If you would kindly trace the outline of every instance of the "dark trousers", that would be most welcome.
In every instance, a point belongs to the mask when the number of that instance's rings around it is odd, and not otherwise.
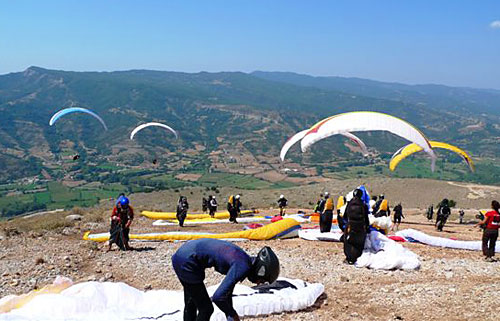
[[[209,207],[209,215],[212,217],[214,217],[216,210],[217,209],[213,207]]]
[[[366,235],[366,227],[364,222],[349,222],[347,228],[347,233],[344,234],[344,252],[346,256],[346,260],[351,264],[354,264],[356,261],[362,254],[364,247]]]
[[[333,215],[333,211],[331,210],[325,210],[324,212],[320,214],[320,232],[322,233],[326,232],[330,232],[332,224]]]
[[[238,214],[237,210],[235,209],[231,209],[230,211],[229,209],[230,218],[228,219],[232,222],[236,222],[236,221]]]
[[[181,281],[184,289],[184,303],[185,303],[183,319],[185,321],[209,321],[211,316],[214,312],[214,308],[205,286],[203,283],[193,284],[188,284]]]
[[[181,226],[182,227],[187,216],[187,210],[181,210],[183,211],[178,211],[176,216],[179,222],[179,226]]]
[[[484,229],[483,233],[482,242],[482,248],[483,254],[487,257],[493,257],[495,254],[495,247],[498,236],[498,229]]]

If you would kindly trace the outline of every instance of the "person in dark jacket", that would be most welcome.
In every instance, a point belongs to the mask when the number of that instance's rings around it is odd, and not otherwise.
[[[344,234],[344,252],[346,256],[346,261],[350,264],[354,264],[361,255],[363,251],[366,237],[370,230],[369,227],[368,208],[361,198],[363,194],[361,190],[356,189],[353,194],[353,199],[349,201],[345,210],[344,217],[347,221],[347,225]]]
[[[177,206],[177,208],[176,217],[179,222],[179,226],[183,227],[184,222],[187,216],[187,212],[189,208],[189,206],[187,198],[184,196],[180,196]]]
[[[333,218],[334,203],[332,198],[330,198],[328,193],[325,193],[324,205],[323,207],[324,211],[320,214],[320,221],[319,219],[320,231],[321,233],[330,232]]]
[[[434,212],[433,204],[431,204],[428,209],[427,212],[427,219],[430,221],[432,221],[433,216]]]
[[[317,202],[313,210],[314,213],[320,213],[322,212],[322,208],[320,211],[320,205],[322,204],[323,200],[323,195],[321,192],[320,197]],[[323,206],[324,208],[324,203]]]
[[[215,215],[215,213],[217,210],[218,204],[215,196],[209,196],[209,205],[208,203],[209,214],[213,219]]]
[[[447,220],[451,213],[451,210],[449,206],[449,202],[448,199],[443,199],[441,203],[439,205],[436,214],[436,220],[435,227],[436,227],[438,231],[442,231],[445,224]]]
[[[212,303],[216,304],[219,309],[226,314],[227,320],[239,320],[239,317],[232,304],[232,295],[235,285],[246,278],[253,283],[260,284],[266,282],[272,283],[277,279],[280,270],[278,258],[271,248],[265,247],[260,250],[256,257],[250,257],[244,250],[232,243],[215,239],[199,239],[190,241],[180,247],[172,257],[172,263],[174,270],[184,289],[184,321],[208,321],[214,310]],[[205,277],[205,269],[214,267],[217,272],[227,275],[210,299],[203,281]]]
[[[402,205],[400,203],[396,205],[393,210],[394,214],[393,215],[393,221],[394,225],[392,226],[391,230],[394,230],[395,227],[397,231],[398,229],[399,231],[399,226],[401,222],[402,218],[404,218]]]
[[[277,202],[280,210],[280,214],[278,215],[283,216],[285,214],[287,205],[288,205],[288,201],[282,193],[279,198]]]

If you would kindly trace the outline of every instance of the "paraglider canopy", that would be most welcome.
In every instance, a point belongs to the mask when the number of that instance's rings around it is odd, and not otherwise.
[[[414,126],[403,120],[393,116],[377,112],[359,111],[340,114],[329,117],[312,126],[301,141],[301,149],[304,152],[312,145],[318,141],[336,134],[345,132],[368,131],[387,131],[406,139],[418,145],[427,153],[431,156],[432,162],[432,169],[434,170],[436,156],[427,138]]]
[[[147,127],[154,126],[161,127],[166,129],[170,131],[174,134],[177,139],[178,137],[178,135],[176,131],[169,126],[168,125],[156,122],[151,122],[143,124],[142,124],[138,126],[132,131],[130,135],[130,139],[133,140],[134,137],[138,132]]]
[[[96,118],[103,126],[106,131],[107,127],[103,119],[98,115],[94,112],[88,109],[80,107],[69,107],[71,108],[66,108],[59,111],[54,114],[51,118],[49,122],[50,126],[54,125],[58,120],[58,119],[67,114],[78,112],[81,113],[85,113],[90,115]]]
[[[307,129],[297,133],[287,140],[283,146],[280,152],[280,158],[282,162],[283,162],[288,151],[293,145],[305,137],[305,136],[309,131],[311,129]],[[363,155],[366,156],[368,155],[368,151],[366,146],[364,142],[358,137],[348,132],[343,132],[338,134],[342,135],[348,138],[359,146]]]
[[[392,157],[389,166],[390,170],[394,171],[400,162],[407,157],[417,152],[422,151],[421,147],[413,143],[403,147],[396,152]],[[468,154],[463,150],[455,146],[446,143],[434,141],[430,141],[430,145],[434,148],[440,148],[444,149],[449,150],[456,153],[461,156],[468,165],[471,171],[474,172],[475,168],[473,161],[469,154]]]

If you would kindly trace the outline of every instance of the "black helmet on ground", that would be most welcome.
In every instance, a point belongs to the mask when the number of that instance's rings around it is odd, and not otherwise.
[[[253,263],[252,270],[248,277],[249,281],[256,283],[261,283],[258,281],[265,281],[263,282],[273,283],[278,278],[280,271],[280,267],[279,260],[273,250],[269,247],[266,246],[262,248],[254,259]]]

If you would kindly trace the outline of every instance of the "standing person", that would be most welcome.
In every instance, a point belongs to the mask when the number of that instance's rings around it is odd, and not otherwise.
[[[465,210],[461,209],[459,211],[459,224],[463,224],[464,215],[465,215],[464,211]]]
[[[215,214],[216,210],[217,212],[217,207],[218,205],[215,196],[209,196],[209,213],[212,218],[214,218]]]
[[[327,193],[325,196],[325,201],[324,212],[320,214],[320,232],[322,233],[326,232],[330,232],[333,218],[334,203],[332,197],[331,199]]]
[[[189,241],[181,246],[172,257],[172,263],[174,270],[184,289],[184,321],[209,321],[214,310],[212,301],[225,313],[227,320],[240,321],[239,317],[232,304],[232,296],[235,285],[247,278],[251,282],[258,284],[266,282],[273,283],[277,278],[280,272],[279,259],[269,246],[262,248],[254,258],[250,257],[244,250],[232,243],[225,241],[213,239],[200,239]],[[221,283],[210,299],[204,284],[205,269],[212,267],[217,271],[226,276]]]
[[[242,204],[240,200],[240,195],[236,195],[236,196],[231,195],[228,200],[227,209],[230,215],[230,219],[229,217],[230,222],[237,223],[237,218],[240,213],[240,211]]]
[[[485,226],[483,231],[482,242],[482,250],[486,260],[490,262],[496,261],[493,258],[495,254],[495,247],[498,236],[498,230],[500,226],[500,205],[498,201],[494,200],[491,205],[492,211],[487,212],[484,219],[476,224],[476,226]]]
[[[379,212],[376,212],[375,217],[389,216],[390,218],[390,209],[389,204],[387,199],[385,199],[384,195],[380,195],[379,202],[380,202],[378,206],[377,207],[377,211]]]
[[[108,251],[110,251],[113,243],[117,244],[118,247],[123,250],[130,250],[129,241],[129,237],[130,227],[134,218],[134,213],[133,208],[129,205],[129,200],[125,195],[120,195],[120,200],[114,207],[112,211],[111,218],[111,223],[109,244]]]
[[[329,193],[327,192],[326,191],[323,195],[323,198],[320,199],[317,204],[316,210],[315,212],[320,214],[320,217],[323,212],[325,208],[326,202],[326,201],[329,197]]]
[[[449,201],[445,197],[439,205],[436,214],[436,221],[435,225],[438,231],[442,231],[445,224],[448,218],[451,213],[451,210],[449,206]]]
[[[353,199],[348,203],[343,217],[347,220],[347,226],[344,235],[344,252],[346,256],[346,261],[350,264],[354,264],[361,255],[363,251],[366,237],[369,232],[369,227],[368,208],[362,199],[363,193],[360,189],[356,189],[353,194]]]
[[[182,227],[187,216],[187,212],[189,208],[187,197],[181,195],[178,201],[177,208],[176,217],[179,222],[179,226]]]
[[[382,193],[381,195],[379,195],[378,199],[375,204],[373,208],[372,214],[377,217],[377,215],[379,211],[381,204],[385,197]]]
[[[402,218],[404,218],[402,205],[400,203],[396,205],[393,210],[394,214],[393,217],[393,221],[394,225],[392,226],[391,230],[394,230],[394,227],[396,227],[396,230],[399,230],[399,226],[401,222]]]
[[[281,194],[277,202],[280,210],[280,214],[278,215],[283,216],[285,214],[288,201],[283,194]]]
[[[202,200],[202,212],[205,213],[207,212],[208,208],[208,203],[210,199],[210,195],[207,201],[207,198],[203,197]]]
[[[347,220],[346,220],[344,215],[345,209],[346,198],[342,195],[338,197],[337,204],[337,211],[336,209],[337,215],[337,219],[338,225],[341,231],[344,232],[347,224]]]
[[[427,219],[430,221],[432,221],[434,211],[433,204],[431,204],[428,209],[427,212]]]
[[[314,213],[320,213],[321,211],[319,209],[320,205],[323,200],[323,192],[322,194],[321,192],[320,197],[317,202],[313,210]]]

